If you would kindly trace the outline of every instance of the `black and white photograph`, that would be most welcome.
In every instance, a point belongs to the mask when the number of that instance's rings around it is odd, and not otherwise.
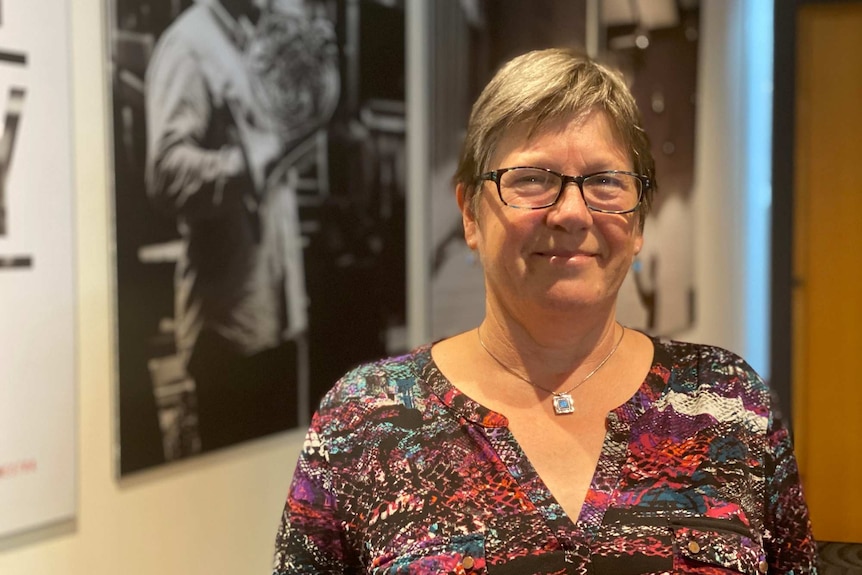
[[[116,334],[120,476],[305,425],[324,393],[354,364],[405,349],[405,75],[403,2],[359,0],[108,0],[112,110],[114,216],[116,248]]]

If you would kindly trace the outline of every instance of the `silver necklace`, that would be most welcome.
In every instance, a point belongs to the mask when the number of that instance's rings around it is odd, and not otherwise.
[[[617,350],[626,332],[626,328],[622,326],[622,331],[620,336],[611,350],[593,370],[571,388],[564,392],[558,392],[547,389],[532,382],[531,380],[507,365],[490,351],[483,340],[479,328],[477,328],[477,334],[480,345],[491,358],[506,371],[521,380],[536,388],[546,392],[552,394],[555,414],[562,415],[573,413],[575,409],[571,393],[582,385],[600,370],[609,360]]]

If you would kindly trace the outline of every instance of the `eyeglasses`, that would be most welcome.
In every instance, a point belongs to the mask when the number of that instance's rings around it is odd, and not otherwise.
[[[491,171],[479,176],[478,181],[495,181],[500,199],[505,205],[515,208],[536,210],[551,207],[558,201],[567,184],[573,183],[577,184],[587,208],[593,211],[612,214],[623,214],[633,212],[639,207],[644,192],[651,184],[649,178],[635,173],[623,171],[604,171],[581,176],[569,176],[548,169],[535,167],[512,167]]]

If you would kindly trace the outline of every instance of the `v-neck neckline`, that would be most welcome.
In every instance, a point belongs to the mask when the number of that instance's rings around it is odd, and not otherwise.
[[[668,373],[672,368],[665,348],[657,338],[648,335],[653,344],[653,359],[649,370],[642,383],[629,399],[609,412],[606,418],[607,429],[597,463],[578,517],[573,519],[564,509],[539,475],[510,429],[507,417],[484,406],[463,393],[440,371],[430,352],[430,345],[426,350],[428,361],[423,370],[422,378],[439,400],[459,417],[480,427],[511,475],[518,483],[563,547],[569,549],[585,545],[600,528],[606,511],[613,501],[625,463],[629,456],[629,445],[633,423],[656,401],[667,385]]]

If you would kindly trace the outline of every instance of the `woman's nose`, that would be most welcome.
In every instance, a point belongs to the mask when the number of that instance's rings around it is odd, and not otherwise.
[[[574,227],[586,227],[592,224],[592,212],[587,206],[580,187],[576,182],[568,182],[564,187],[556,203],[549,208],[548,217],[549,224],[558,225],[565,228]]]

